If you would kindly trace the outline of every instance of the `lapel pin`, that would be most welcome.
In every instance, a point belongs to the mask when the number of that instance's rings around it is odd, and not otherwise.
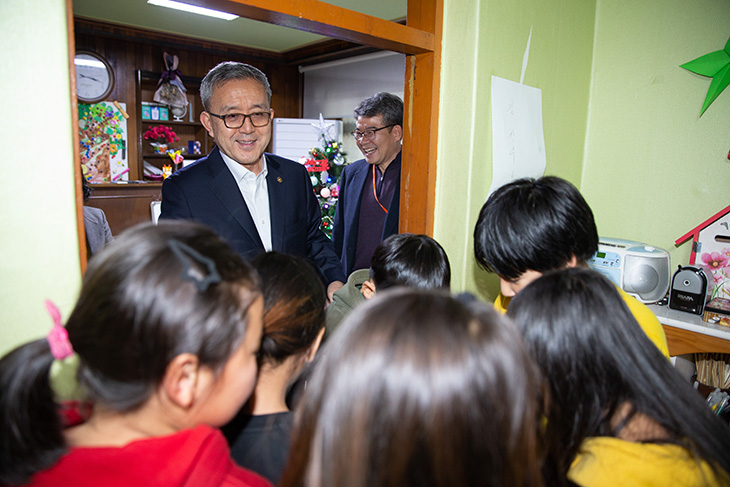
[[[278,183],[282,183],[283,181],[281,177],[277,177],[277,181]]]

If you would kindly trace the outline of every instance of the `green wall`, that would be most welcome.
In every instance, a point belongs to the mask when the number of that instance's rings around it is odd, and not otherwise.
[[[498,292],[497,279],[476,267],[473,255],[473,228],[490,186],[492,174],[491,119],[491,75],[519,82],[524,51],[532,27],[531,45],[524,83],[542,90],[544,131],[547,160],[546,173],[558,175],[580,185],[588,113],[596,5],[594,0],[445,0],[436,203],[434,236],[446,249],[452,265],[452,287],[455,291],[470,290],[490,299]]]
[[[0,49],[3,59],[0,65],[0,102],[4,116],[0,118],[0,144],[5,155],[0,165],[0,227],[2,231],[0,242],[0,355],[20,343],[46,334],[52,323],[45,310],[44,299],[49,298],[55,301],[65,317],[70,311],[80,285],[80,275],[76,231],[69,77],[65,2],[61,0],[3,0],[0,4]]]
[[[711,80],[680,69],[679,65],[710,52],[722,49],[730,35],[730,2],[723,0],[642,0],[641,2],[621,1],[598,2],[595,45],[585,162],[581,189],[594,210],[601,235],[639,240],[670,250],[673,266],[689,263],[690,242],[675,248],[675,240],[730,204],[730,162],[727,157],[730,146],[730,89],[723,92],[700,118],[700,110]]]

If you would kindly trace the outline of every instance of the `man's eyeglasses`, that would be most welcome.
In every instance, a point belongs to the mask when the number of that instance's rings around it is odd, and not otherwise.
[[[271,112],[256,112],[249,114],[235,113],[223,115],[220,115],[208,112],[209,115],[221,119],[226,127],[230,129],[239,129],[244,125],[247,118],[248,118],[254,127],[262,127],[269,124],[271,117]]]
[[[355,131],[351,132],[351,133],[357,142],[363,139],[370,139],[374,136],[376,132],[396,125],[398,124],[393,124],[375,129],[370,129],[363,131]]]

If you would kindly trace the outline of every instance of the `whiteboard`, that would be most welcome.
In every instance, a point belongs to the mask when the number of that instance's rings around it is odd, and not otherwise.
[[[275,155],[295,161],[308,154],[311,149],[317,147],[322,148],[323,144],[318,135],[318,130],[314,125],[319,125],[320,119],[275,118],[273,122],[272,151]],[[343,130],[342,120],[323,120],[329,127],[328,134],[331,139],[338,142],[342,140]]]

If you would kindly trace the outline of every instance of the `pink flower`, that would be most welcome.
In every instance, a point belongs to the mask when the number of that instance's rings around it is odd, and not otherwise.
[[[730,260],[730,247],[728,248],[726,248],[722,249],[720,253],[725,256]]]
[[[728,266],[728,256],[723,253],[717,252],[713,252],[711,253],[703,253],[701,257],[702,261],[711,269],[717,269]]]

